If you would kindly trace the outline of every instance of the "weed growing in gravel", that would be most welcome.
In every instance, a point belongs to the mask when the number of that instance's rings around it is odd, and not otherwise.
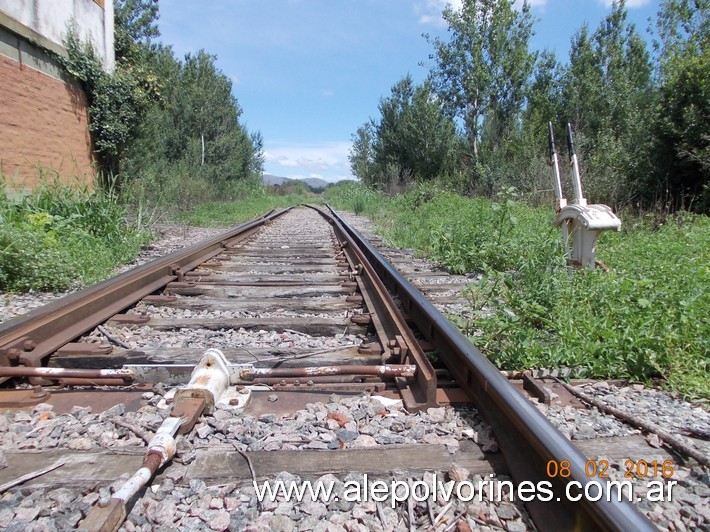
[[[641,382],[661,378],[669,388],[697,397],[710,398],[709,366],[710,256],[710,219],[682,212],[660,224],[622,215],[623,232],[602,234],[597,247],[599,257],[612,271],[579,271],[571,276],[567,273],[559,231],[552,224],[552,208],[533,208],[516,201],[511,190],[505,191],[493,202],[478,198],[467,198],[441,190],[434,185],[421,185],[400,196],[370,201],[371,215],[392,245],[417,249],[455,273],[480,272],[484,278],[467,289],[475,320],[458,324],[465,332],[481,334],[472,340],[502,369],[567,366],[576,368],[578,374],[602,378],[627,377]]]
[[[63,290],[74,286],[96,282],[105,278],[116,266],[132,259],[150,236],[124,221],[125,208],[111,191],[92,191],[84,187],[63,185],[56,182],[44,186],[14,203],[6,197],[4,181],[0,178],[0,289],[10,291],[49,290]]]

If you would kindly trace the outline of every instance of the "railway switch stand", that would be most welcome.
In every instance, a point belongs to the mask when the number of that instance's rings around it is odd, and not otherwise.
[[[609,206],[602,204],[588,204],[583,194],[578,162],[574,146],[571,123],[567,125],[567,139],[574,192],[574,200],[572,204],[568,204],[562,192],[559,167],[552,126],[552,122],[548,123],[549,133],[550,155],[552,170],[553,186],[556,196],[556,210],[557,214],[554,224],[561,227],[563,240],[568,262],[573,265],[593,269],[596,263],[595,252],[596,241],[600,233],[607,230],[620,230],[621,222]]]
[[[126,505],[153,477],[159,468],[171,461],[177,451],[176,436],[191,431],[201,413],[213,413],[216,404],[225,398],[230,391],[237,392],[230,385],[230,373],[229,364],[222,352],[216,349],[208,349],[193,370],[190,381],[187,385],[178,389],[173,398],[173,406],[169,417],[165,419],[149,443],[142,467],[117,491],[108,500],[100,500],[81,524],[81,528],[90,531],[113,532],[119,529],[127,515]],[[239,406],[242,410],[248,401],[248,396]]]

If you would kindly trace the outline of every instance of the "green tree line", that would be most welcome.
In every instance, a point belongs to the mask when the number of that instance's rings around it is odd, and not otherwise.
[[[159,9],[158,0],[114,0],[116,67],[112,73],[103,71],[100,59],[89,44],[82,43],[72,30],[65,43],[69,56],[61,60],[69,72],[83,84],[89,103],[90,130],[101,174],[119,178],[121,186],[143,197],[168,203],[192,203],[217,197],[260,181],[262,170],[262,139],[258,133],[250,133],[240,121],[242,110],[233,94],[231,80],[216,67],[216,57],[202,50],[178,59],[169,45],[157,43]]]
[[[380,99],[378,119],[371,119],[354,133],[350,160],[353,173],[367,184],[393,193],[415,181],[444,180],[465,193],[491,195],[504,187],[514,186],[529,194],[550,193],[547,145],[547,123],[552,122],[558,139],[563,139],[566,123],[573,123],[586,194],[593,201],[621,207],[710,210],[710,135],[707,130],[710,117],[710,0],[663,0],[654,23],[654,37],[650,46],[628,19],[625,0],[615,1],[608,16],[593,31],[585,24],[572,35],[569,56],[564,63],[548,50],[537,51],[529,48],[535,21],[525,0],[521,6],[510,0],[465,0],[459,10],[447,6],[442,15],[449,28],[447,40],[425,36],[432,46],[427,80],[417,86],[408,74],[393,86],[390,95]]]

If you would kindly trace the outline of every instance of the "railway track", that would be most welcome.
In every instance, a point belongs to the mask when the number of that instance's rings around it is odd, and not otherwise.
[[[10,467],[0,471],[0,482],[53,466],[58,468],[13,489],[14,502],[27,500],[22,486],[33,486],[44,494],[60,493],[80,510],[59,511],[63,525],[116,530],[130,513],[125,529],[155,525],[228,529],[258,523],[276,528],[316,528],[326,515],[343,512],[342,501],[300,506],[297,515],[279,513],[279,503],[257,502],[252,482],[284,478],[283,470],[302,478],[332,478],[341,484],[356,472],[405,483],[433,481],[432,470],[459,483],[471,480],[492,502],[494,481],[549,485],[549,500],[500,500],[491,514],[489,506],[460,505],[455,500],[404,501],[394,509],[370,502],[348,507],[352,518],[335,524],[346,530],[360,527],[461,529],[467,523],[511,529],[653,529],[652,525],[631,503],[616,500],[614,489],[599,482],[602,496],[594,503],[581,495],[586,485],[604,477],[590,475],[590,456],[628,454],[630,444],[649,462],[674,463],[665,451],[649,449],[636,439],[619,439],[616,450],[574,447],[431,303],[456,304],[449,290],[466,279],[437,280],[438,274],[412,267],[405,275],[431,297],[427,299],[343,218],[327,209],[303,208],[270,213],[199,245],[177,252],[0,325],[0,373],[8,388],[0,392],[0,404],[17,411],[13,420],[29,430],[16,431],[17,450],[4,453]],[[549,388],[526,374],[520,386],[549,403]],[[410,257],[392,256],[393,263],[412,264]],[[31,385],[14,390],[10,386],[24,378]],[[161,504],[174,489],[183,497]],[[27,511],[33,521],[51,516]],[[568,492],[572,479],[580,484]]]

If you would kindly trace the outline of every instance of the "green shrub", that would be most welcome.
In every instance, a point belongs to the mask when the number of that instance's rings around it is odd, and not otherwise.
[[[55,182],[39,189],[15,203],[8,200],[2,189],[0,193],[0,290],[17,291],[42,290],[62,290],[105,279],[117,265],[131,260],[138,252],[142,243],[148,240],[149,236],[124,220],[125,209],[112,192],[90,191],[86,188],[62,185]]]
[[[443,264],[446,268],[455,273],[480,272],[484,278],[466,289],[474,320],[450,316],[475,342],[501,369],[525,369],[535,367],[574,367],[578,375],[603,378],[628,378],[639,381],[660,379],[670,388],[691,396],[710,397],[708,374],[710,287],[710,219],[685,213],[666,220],[623,218],[623,232],[602,234],[598,242],[597,255],[612,271],[577,271],[571,275],[566,268],[559,230],[552,225],[554,214],[551,207],[534,208],[514,200],[514,190],[507,189],[493,201],[467,198],[445,191],[414,187],[398,197],[371,202],[378,207],[372,213],[383,235],[395,246],[414,248]]]

